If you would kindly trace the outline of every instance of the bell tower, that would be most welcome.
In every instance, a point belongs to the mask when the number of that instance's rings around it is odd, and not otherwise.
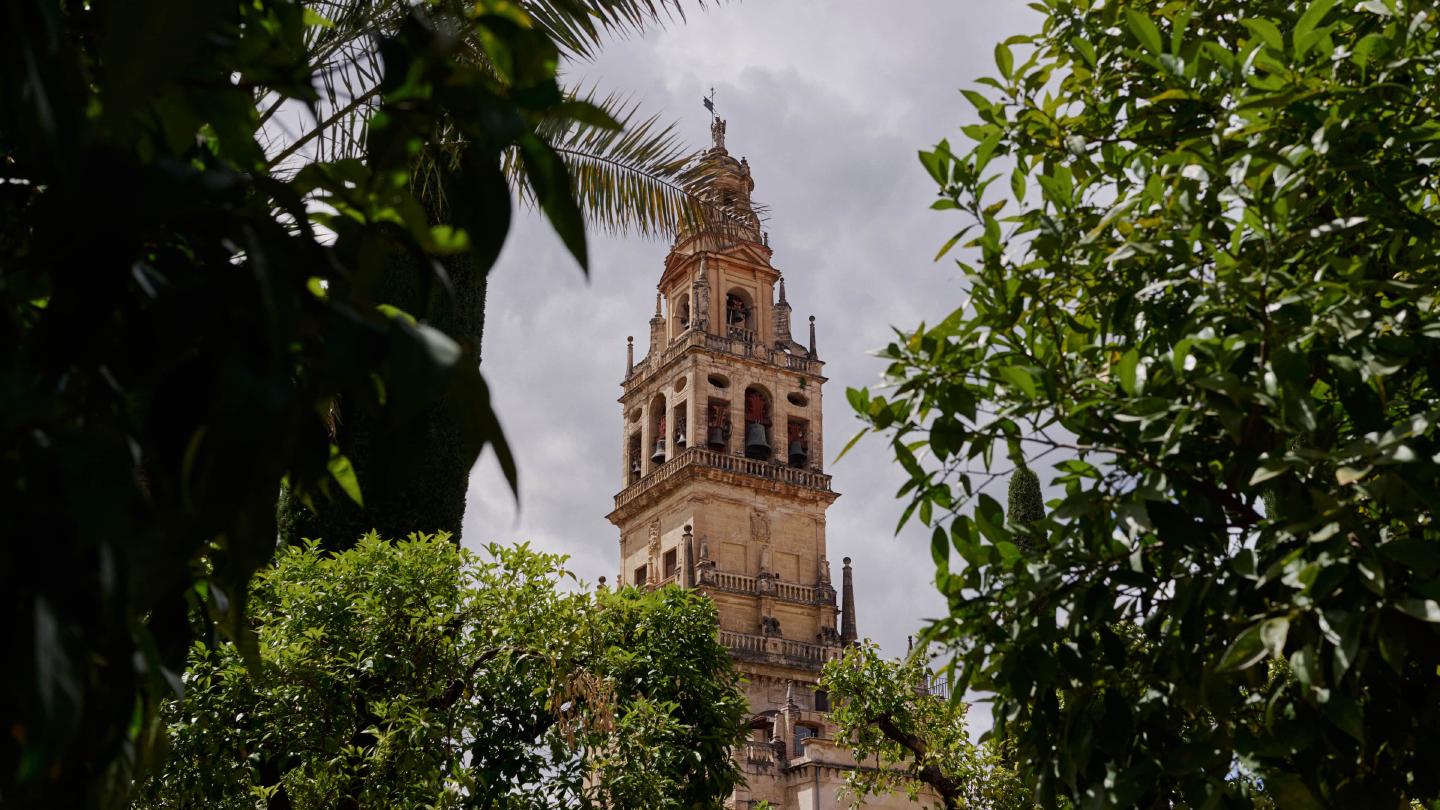
[[[744,678],[751,709],[751,739],[736,752],[749,786],[735,794],[732,807],[766,799],[777,807],[811,807],[811,790],[833,792],[844,769],[856,767],[827,720],[829,697],[816,687],[821,666],[857,636],[848,557],[842,572],[845,604],[839,605],[826,543],[826,509],[838,496],[823,468],[822,389],[826,380],[816,346],[814,317],[810,317],[804,344],[792,336],[791,303],[750,197],[754,185],[748,160],[731,156],[725,145],[725,120],[712,120],[712,146],[701,156],[707,178],[701,193],[723,214],[722,223],[681,229],[663,264],[645,357],[638,360],[630,337],[621,398],[620,489],[608,518],[620,531],[620,583],[652,587],[673,583],[702,591],[716,603],[721,640]]]

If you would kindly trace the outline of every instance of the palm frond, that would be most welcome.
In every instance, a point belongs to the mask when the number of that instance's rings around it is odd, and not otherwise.
[[[621,125],[616,129],[568,121],[539,131],[566,163],[580,205],[591,225],[609,233],[627,233],[650,237],[672,236],[678,227],[701,228],[714,231],[741,226],[732,213],[715,204],[705,191],[715,171],[715,164],[704,160],[679,136],[674,123],[666,123],[657,115],[644,116],[639,103],[615,94],[600,99],[586,92],[573,98],[593,104]],[[507,159],[505,169],[522,201],[531,205],[534,201],[518,159],[512,154]]]
[[[670,23],[685,21],[685,3],[681,0],[526,0],[520,4],[554,40],[567,58],[590,60],[606,38],[634,36],[655,27],[662,27]],[[704,9],[706,0],[695,0],[694,6]]]

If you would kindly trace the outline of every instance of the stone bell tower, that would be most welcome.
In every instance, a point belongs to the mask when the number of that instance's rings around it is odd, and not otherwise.
[[[823,468],[822,415],[823,364],[817,353],[814,318],[809,318],[805,344],[794,339],[785,285],[749,196],[754,185],[748,161],[731,156],[725,146],[725,122],[717,117],[712,122],[713,145],[702,157],[710,172],[703,192],[724,215],[723,224],[682,229],[664,262],[645,356],[637,362],[631,337],[623,383],[620,470],[622,486],[608,519],[620,530],[620,583],[653,587],[672,583],[701,590],[717,604],[721,642],[744,677],[750,708],[751,739],[735,752],[749,783],[729,803],[741,809],[765,799],[778,808],[837,807],[836,793],[846,771],[857,766],[827,720],[829,697],[817,688],[820,667],[857,638],[849,558],[842,566],[843,605],[839,604],[826,544],[826,509],[837,497]]]

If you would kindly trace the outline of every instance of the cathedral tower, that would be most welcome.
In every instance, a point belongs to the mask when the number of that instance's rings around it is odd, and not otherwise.
[[[749,784],[731,802],[737,808],[765,799],[777,807],[831,807],[843,772],[855,765],[827,722],[828,696],[816,687],[821,666],[857,637],[849,560],[843,560],[844,605],[838,604],[826,544],[826,509],[837,497],[823,468],[822,414],[823,364],[816,351],[814,317],[809,318],[804,344],[792,336],[791,305],[750,197],[754,185],[747,160],[733,158],[725,147],[725,122],[716,117],[712,125],[713,145],[702,157],[710,169],[704,193],[725,215],[725,226],[681,230],[663,265],[646,355],[637,362],[631,338],[622,395],[621,486],[609,519],[620,530],[620,583],[654,587],[672,583],[701,590],[716,603],[722,642],[744,678],[751,709],[751,739],[736,753]]]

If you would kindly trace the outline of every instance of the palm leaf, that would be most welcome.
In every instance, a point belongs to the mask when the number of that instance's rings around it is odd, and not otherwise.
[[[566,162],[581,206],[593,226],[608,232],[658,236],[672,233],[679,224],[716,230],[734,225],[734,218],[698,195],[711,170],[680,138],[674,125],[641,113],[640,105],[613,94],[598,101],[592,92],[572,93],[572,98],[594,104],[621,125],[619,129],[564,120],[541,126],[540,133]],[[383,70],[374,40],[396,29],[411,7],[410,0],[310,0],[309,7],[331,24],[311,28],[305,45],[317,67],[317,89],[320,99],[307,110],[279,115],[285,101],[271,94],[262,99],[264,127],[262,138],[273,171],[297,170],[306,163],[364,156],[368,120],[378,104],[378,83]],[[520,4],[571,59],[590,59],[607,38],[632,35],[685,17],[683,0],[526,0]],[[413,177],[417,193],[438,212],[445,210],[434,169],[454,160],[456,147],[442,125],[418,163]],[[507,160],[506,170],[521,200],[533,204],[534,196],[513,154]],[[487,63],[479,43],[464,43],[464,56],[478,66]],[[457,0],[444,0],[441,4],[462,15],[467,5]],[[705,0],[695,0],[694,5],[703,9]]]

